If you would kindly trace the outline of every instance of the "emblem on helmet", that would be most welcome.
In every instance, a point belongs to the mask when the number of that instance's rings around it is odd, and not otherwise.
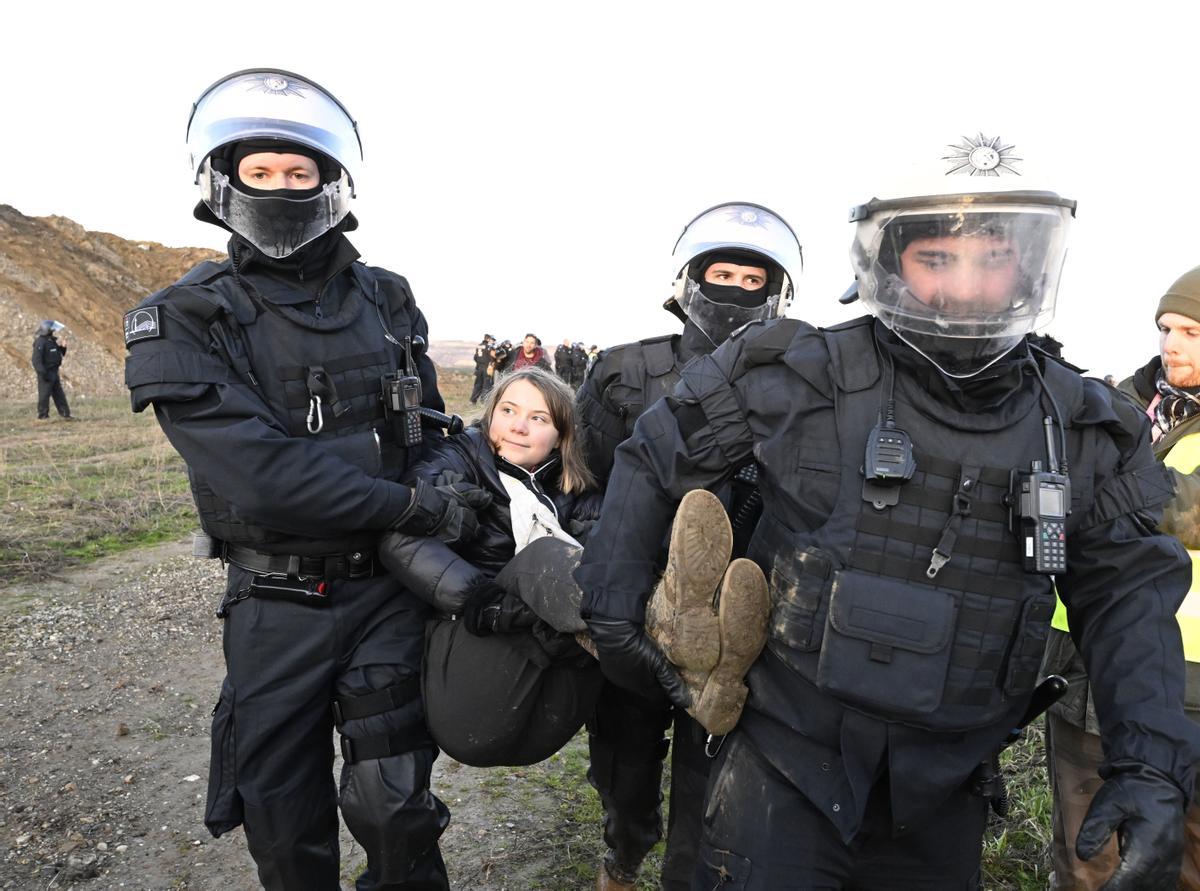
[[[287,95],[304,96],[304,89],[300,84],[294,83],[279,74],[269,73],[253,79],[249,90],[259,90],[265,93],[283,96]]]
[[[768,223],[764,216],[754,209],[747,207],[731,209],[728,214],[728,221],[734,222],[747,226],[752,226],[764,229],[768,227]]]
[[[943,156],[942,160],[950,162],[950,166],[945,175],[963,174],[973,176],[998,176],[1003,172],[1020,176],[1020,172],[1013,167],[1012,162],[1024,160],[1011,154],[1014,145],[1004,145],[1000,137],[989,138],[980,133],[975,138],[963,137],[961,144],[948,146],[955,152],[951,155]]]

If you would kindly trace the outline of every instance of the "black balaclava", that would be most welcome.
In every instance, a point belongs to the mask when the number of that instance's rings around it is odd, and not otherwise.
[[[772,293],[777,293],[782,284],[782,278],[774,273],[779,267],[765,256],[752,251],[732,248],[725,248],[712,251],[702,255],[693,262],[691,271],[695,282],[700,286],[701,293],[712,302],[747,308],[762,306]],[[752,290],[733,285],[720,285],[705,281],[706,272],[713,265],[721,262],[764,268],[768,281],[760,288]]]

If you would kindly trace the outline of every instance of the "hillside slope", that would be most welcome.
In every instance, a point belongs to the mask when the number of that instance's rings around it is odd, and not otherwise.
[[[56,216],[41,218],[27,217],[8,205],[0,205],[0,387],[6,398],[34,397],[37,382],[29,362],[34,332],[41,319],[56,319],[67,325],[68,354],[61,373],[69,398],[123,393],[123,350],[122,314],[148,294],[171,283],[202,260],[222,257],[221,253],[199,248],[169,248],[154,242],[129,241],[107,233],[89,231],[67,218]]]
[[[67,325],[68,355],[62,367],[62,378],[70,400],[124,394],[122,315],[148,294],[167,286],[202,260],[224,258],[224,254],[203,248],[172,248],[150,241],[130,241],[108,233],[89,231],[64,216],[28,217],[8,205],[0,204],[0,388],[1,398],[34,400],[37,380],[29,363],[34,332],[42,319],[55,319]],[[463,341],[433,341],[430,356],[442,367],[471,368],[474,343]]]

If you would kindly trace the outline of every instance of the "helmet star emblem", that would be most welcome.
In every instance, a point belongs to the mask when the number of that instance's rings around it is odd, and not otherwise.
[[[951,163],[945,175],[963,174],[973,176],[999,176],[1003,172],[1021,175],[1011,163],[1024,160],[1011,154],[1014,145],[1004,145],[1000,137],[988,138],[980,132],[975,138],[963,137],[961,144],[947,146],[955,152],[940,159]]]
[[[742,225],[753,226],[764,229],[768,228],[768,223],[765,215],[752,208],[746,207],[731,209],[728,214],[728,220]]]
[[[304,96],[304,87],[277,73],[269,73],[254,78],[249,90],[256,90],[273,95],[288,96]]]

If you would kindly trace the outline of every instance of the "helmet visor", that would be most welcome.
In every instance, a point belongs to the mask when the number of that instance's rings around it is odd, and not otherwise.
[[[350,187],[344,170],[339,180],[324,184],[317,195],[305,198],[288,198],[286,188],[268,196],[249,195],[233,187],[229,176],[213,169],[207,159],[203,165],[200,179],[202,200],[219,219],[265,254],[278,259],[285,258],[336,226],[349,213]]]
[[[1052,319],[1071,212],[1064,206],[1002,205],[975,207],[968,203],[946,205],[884,211],[859,222],[852,253],[861,299],[883,323],[949,373],[962,377],[977,372],[1010,350],[1024,336]],[[950,358],[936,360],[929,352],[937,352]]]
[[[687,275],[685,279],[681,295],[677,298],[680,306],[686,315],[705,335],[717,347],[734,332],[749,322],[771,319],[778,316],[780,304],[786,293],[790,292],[790,284],[784,274],[781,292],[772,294],[763,289],[765,299],[759,305],[749,306],[715,300],[704,294],[700,284]]]

